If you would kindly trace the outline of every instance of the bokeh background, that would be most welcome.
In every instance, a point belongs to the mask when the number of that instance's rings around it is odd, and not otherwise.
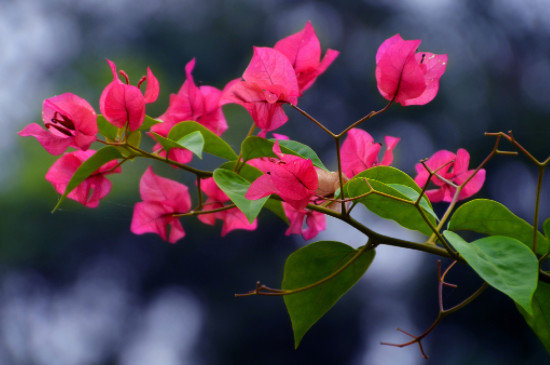
[[[257,280],[276,287],[280,284],[285,257],[305,243],[300,237],[285,237],[285,225],[268,213],[262,214],[257,232],[232,232],[224,239],[219,239],[220,226],[206,227],[193,217],[182,221],[188,237],[172,246],[153,235],[133,236],[129,231],[133,205],[139,198],[138,180],[147,165],[139,161],[126,165],[124,174],[112,177],[113,189],[97,209],[87,209],[68,201],[54,214],[49,213],[59,197],[43,176],[56,158],[47,154],[34,139],[17,137],[16,133],[29,123],[39,121],[43,99],[68,91],[88,99],[97,110],[100,92],[112,77],[104,58],[112,59],[136,83],[149,65],[161,82],[161,97],[147,112],[156,117],[167,107],[169,94],[177,92],[184,79],[184,64],[196,56],[195,81],[219,87],[242,74],[252,55],[252,46],[272,46],[276,41],[303,28],[306,21],[311,19],[323,46],[341,51],[340,57],[300,100],[300,106],[336,131],[385,104],[374,82],[375,52],[382,41],[398,32],[406,39],[422,39],[421,50],[448,54],[449,61],[437,98],[425,107],[395,107],[363,126],[379,141],[387,134],[402,138],[396,150],[395,165],[413,174],[415,163],[440,149],[468,148],[475,165],[492,149],[493,139],[483,136],[484,131],[514,131],[515,135],[539,160],[548,156],[550,133],[550,5],[546,0],[464,1],[442,0],[285,1],[253,0],[128,0],[106,1],[80,0],[0,0],[0,184],[0,363],[48,365],[147,364],[547,364],[549,356],[524,323],[510,299],[489,289],[476,302],[445,320],[423,343],[430,360],[423,360],[416,346],[400,349],[379,345],[380,341],[403,342],[408,338],[394,330],[398,327],[417,334],[425,330],[437,314],[436,256],[380,246],[375,262],[358,284],[307,334],[298,350],[294,350],[291,327],[282,298],[256,297],[235,299],[233,293],[251,290]],[[489,164],[483,195],[502,202],[524,219],[532,219],[536,171],[524,158],[498,157]],[[287,110],[290,120],[280,132],[313,146],[328,165],[335,168],[331,141],[295,111]],[[445,292],[445,302],[451,306],[475,290],[481,281],[468,270],[458,267],[448,279],[460,287]],[[228,106],[224,109],[231,127],[226,136],[236,148],[251,120],[239,106]],[[338,239],[356,247],[364,243],[364,238],[334,221],[319,239]],[[359,211],[359,216],[377,231],[420,240],[415,234]],[[547,176],[542,199],[542,218],[550,215],[550,188]],[[157,165],[156,172],[188,182],[188,175]]]

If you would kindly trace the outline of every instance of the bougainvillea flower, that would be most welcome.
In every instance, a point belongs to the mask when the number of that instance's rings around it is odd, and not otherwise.
[[[323,73],[339,54],[339,52],[329,48],[321,61],[321,48],[319,40],[311,23],[308,21],[303,30],[279,41],[275,44],[274,48],[284,54],[290,61],[295,71],[299,87],[300,95],[311,86],[319,75]]]
[[[134,131],[138,129],[144,121],[145,115],[145,104],[154,102],[158,98],[159,90],[159,85],[158,81],[149,68],[147,68],[147,76],[142,77],[137,87],[129,84],[129,79],[126,73],[121,70],[120,73],[125,79],[126,84],[122,82],[118,76],[115,64],[111,61],[107,60],[113,74],[113,81],[106,86],[101,95],[100,100],[100,109],[102,114],[110,123],[119,128],[123,127],[128,123],[130,131]],[[144,80],[147,80],[147,85],[145,95],[140,91],[139,87]]]
[[[177,94],[171,94],[169,106],[165,113],[157,118],[165,122],[153,126],[152,131],[166,136],[172,127],[179,122],[192,120],[201,124],[219,136],[227,129],[227,124],[220,105],[221,90],[211,86],[196,86],[192,74],[195,63],[194,58],[185,65],[186,79]]]
[[[282,202],[285,213],[290,223],[289,227],[285,233],[286,235],[295,234],[301,234],[304,239],[308,240],[314,238],[318,233],[326,228],[326,219],[325,214],[307,209],[295,209],[292,205]]]
[[[98,131],[96,113],[90,104],[84,99],[72,93],[66,93],[45,100],[43,104],[42,116],[46,129],[46,131],[36,123],[31,123],[18,133],[21,136],[34,136],[42,146],[52,155],[58,155],[62,153],[70,146],[83,150],[87,150],[96,139],[96,135]]]
[[[225,86],[221,100],[221,104],[235,103],[241,105],[247,110],[258,127],[262,129],[262,134],[282,126],[288,119],[282,108],[282,104],[287,103],[296,104],[299,93],[298,85],[294,69],[287,57],[275,49],[264,47],[255,47],[253,56],[249,65],[242,76],[243,80],[238,79],[232,81]]]
[[[458,186],[462,185],[474,172],[474,169],[468,170],[470,155],[465,149],[459,149],[456,154],[447,150],[440,150],[430,157],[425,164],[430,170],[434,171],[438,170],[436,174]],[[439,188],[427,190],[426,193],[431,202],[441,202],[439,201],[451,202],[454,196],[456,189],[444,181],[434,175],[430,180]],[[461,190],[458,199],[460,200],[469,198],[480,190],[485,180],[485,169],[480,169],[476,174]],[[429,178],[429,173],[425,167],[420,163],[416,165],[417,176],[414,181],[422,188],[427,182]]]
[[[438,55],[427,52],[415,53],[422,40],[404,40],[397,34],[382,43],[376,54],[376,77],[378,89],[384,98],[400,103],[404,106],[411,105],[423,105],[434,99],[439,89],[439,81],[445,70],[447,62],[447,55]]]
[[[171,94],[169,106],[165,113],[156,119],[163,120],[163,123],[156,124],[150,130],[166,138],[173,126],[182,121],[195,121],[201,124],[219,136],[228,128],[220,103],[221,91],[215,87],[203,85],[199,87],[195,85],[192,73],[195,63],[195,59],[193,59],[185,65],[186,79],[177,94]],[[188,150],[179,148],[175,148],[170,150],[167,158],[184,164],[190,162],[192,158],[192,153]],[[162,149],[161,144],[156,144],[153,148],[154,152]],[[166,155],[165,150],[158,153],[162,156]]]
[[[316,171],[311,160],[292,155],[284,154],[281,151],[277,141],[273,147],[273,152],[280,158],[265,158],[255,159],[247,162],[265,173],[256,179],[251,185],[245,196],[247,199],[256,200],[272,194],[276,194],[296,209],[302,209],[306,207],[310,199],[315,193],[318,186],[318,179]]]
[[[385,139],[386,148],[381,162],[377,159],[381,148],[381,143],[374,143],[374,140],[369,133],[361,129],[353,128],[349,132],[341,148],[341,159],[343,172],[350,178],[365,170],[378,165],[389,166],[393,161],[393,149],[401,138],[386,136]]]
[[[118,173],[122,170],[115,159],[105,164],[94,173],[86,179],[67,195],[67,197],[91,208],[97,207],[100,200],[108,194],[111,188],[111,182],[104,176],[113,173]],[[85,151],[74,151],[66,154],[59,158],[49,169],[45,177],[54,187],[59,194],[63,194],[69,182],[76,171],[82,164],[97,151],[91,150]]]
[[[214,225],[217,219],[223,221],[221,236],[224,237],[226,234],[235,229],[254,230],[257,228],[257,219],[250,223],[244,214],[237,207],[209,214],[202,214],[198,216],[199,220],[204,223],[210,225]],[[209,178],[201,180],[201,189],[208,197],[207,201],[204,204],[203,211],[211,210],[221,208],[225,205],[223,203],[231,200],[227,196],[216,184],[213,178]]]
[[[150,166],[143,175],[140,181],[140,194],[143,201],[135,204],[131,227],[131,231],[136,234],[155,233],[159,235],[163,240],[173,243],[185,236],[185,233],[178,218],[173,215],[188,212],[191,207],[191,198],[185,185],[166,178],[161,177],[155,174]],[[170,226],[170,231],[168,234],[168,226]]]

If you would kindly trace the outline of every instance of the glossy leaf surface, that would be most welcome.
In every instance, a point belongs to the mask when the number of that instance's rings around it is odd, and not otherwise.
[[[450,219],[448,229],[453,231],[462,230],[468,230],[489,235],[500,235],[514,238],[524,243],[527,247],[532,248],[533,242],[533,226],[528,223],[514,214],[505,206],[495,201],[486,199],[476,199],[461,205],[455,212]],[[537,238],[537,254],[543,254],[548,252],[548,240],[539,232]]]
[[[538,260],[529,248],[516,239],[504,236],[490,236],[468,243],[455,233],[450,231],[445,231],[444,236],[483,280],[498,290],[509,296],[526,311],[532,314],[531,304],[533,295],[537,286],[538,276]]]

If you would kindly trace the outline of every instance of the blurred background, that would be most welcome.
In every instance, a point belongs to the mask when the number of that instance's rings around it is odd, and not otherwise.
[[[55,214],[49,214],[59,196],[43,177],[54,160],[33,138],[19,138],[16,133],[30,122],[41,122],[42,100],[69,91],[88,99],[97,110],[101,90],[113,78],[105,60],[109,58],[128,73],[134,85],[150,66],[161,83],[160,99],[146,111],[154,117],[164,113],[170,93],[176,93],[185,78],[184,65],[196,56],[195,81],[220,88],[242,74],[252,55],[252,46],[273,46],[277,40],[301,30],[310,19],[325,50],[332,47],[342,53],[300,100],[300,106],[336,132],[386,102],[377,92],[374,76],[376,48],[386,39],[399,32],[404,39],[422,39],[421,50],[448,54],[449,62],[436,100],[423,107],[396,107],[363,125],[379,142],[385,134],[400,137],[394,165],[413,174],[415,163],[441,149],[468,148],[472,165],[479,164],[490,151],[495,141],[482,133],[513,130],[517,139],[542,161],[550,152],[550,6],[545,0],[468,1],[434,0],[293,1],[241,0],[122,0],[101,2],[89,0],[0,0],[0,126],[4,131],[0,136],[0,364],[49,364],[155,364],[539,364],[548,362],[548,355],[506,296],[489,289],[476,302],[444,320],[422,343],[431,359],[423,360],[416,345],[401,349],[379,345],[381,341],[401,343],[409,340],[396,327],[420,335],[437,316],[437,256],[381,246],[369,271],[306,335],[299,349],[294,351],[291,326],[282,298],[254,297],[235,299],[233,293],[250,291],[257,280],[278,288],[286,256],[306,243],[299,237],[285,237],[285,225],[269,213],[262,213],[257,232],[233,232],[221,240],[220,225],[212,228],[191,217],[182,221],[188,236],[173,246],[153,235],[135,236],[128,231],[134,203],[139,200],[138,180],[148,164],[140,161],[125,165],[123,175],[110,177],[114,188],[95,210],[67,200]],[[501,201],[522,218],[532,220],[537,171],[525,158],[504,156],[490,161],[482,196]],[[297,112],[287,109],[290,121],[279,131],[314,147],[326,164],[335,169],[331,141]],[[448,307],[459,302],[480,286],[480,280],[469,270],[457,266],[448,279],[460,287],[444,292]],[[235,148],[247,131],[251,120],[242,107],[231,105],[224,108],[230,127],[226,135]],[[341,240],[355,247],[364,244],[364,237],[335,222],[329,222],[329,229],[317,238]],[[419,241],[423,238],[358,210],[359,217],[376,230]],[[193,184],[188,175],[156,164],[155,172]],[[550,177],[546,177],[540,216],[550,215]],[[205,161],[213,166],[220,161]]]

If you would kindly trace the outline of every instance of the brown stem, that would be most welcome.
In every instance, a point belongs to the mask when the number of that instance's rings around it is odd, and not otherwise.
[[[209,210],[192,210],[186,213],[176,213],[171,216],[175,217],[178,217],[195,216],[214,213],[224,211],[235,208],[236,206],[235,204],[231,204],[226,206]]]
[[[533,241],[532,250],[536,255],[537,249],[537,244],[539,219],[540,201],[542,186],[544,172],[545,166],[540,166],[539,164],[538,170],[538,174],[536,194],[535,203],[535,208],[533,222]]]
[[[340,133],[333,137],[341,137],[345,135],[349,130],[358,126],[369,119],[386,111],[392,104],[395,98],[395,96],[386,106],[381,109],[377,111],[372,111],[368,114],[355,122],[346,128]]]
[[[293,104],[289,103],[290,106],[299,112],[303,115],[308,119],[314,123],[319,127],[325,132],[335,139],[336,135],[332,132],[320,122],[304,110],[300,108]]]
[[[381,342],[382,345],[392,346],[402,348],[417,343],[419,346],[422,356],[427,359],[428,357],[423,348],[421,341],[438,326],[442,319],[464,307],[473,301],[487,289],[488,285],[485,281],[480,288],[473,293],[473,294],[457,305],[449,309],[445,310],[443,306],[442,294],[443,286],[448,286],[455,287],[455,285],[446,283],[444,279],[450,270],[456,263],[456,261],[450,264],[443,274],[441,274],[441,262],[438,260],[438,290],[439,312],[436,318],[429,328],[420,335],[416,336],[405,331],[399,328],[397,330],[414,339],[407,342],[399,344],[385,342]]]
[[[256,287],[255,289],[243,294],[235,294],[235,297],[241,297],[255,295],[269,295],[273,296],[275,295],[279,296],[288,295],[299,293],[316,287],[323,284],[328,281],[333,279],[355,262],[363,253],[375,247],[372,242],[368,242],[367,244],[358,249],[356,253],[343,265],[333,272],[327,276],[315,282],[302,287],[297,288],[293,289],[275,289],[267,287],[264,285],[259,285],[260,281],[256,283]]]

